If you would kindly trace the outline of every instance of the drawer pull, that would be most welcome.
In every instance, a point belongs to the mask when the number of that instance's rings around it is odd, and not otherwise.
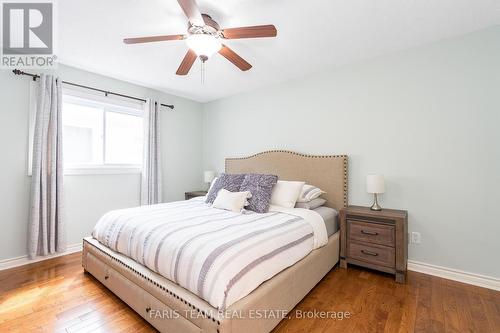
[[[105,278],[105,280],[109,279],[109,275],[107,275],[103,278]]]
[[[378,235],[378,232],[369,231],[361,230],[361,233],[363,234],[370,235],[374,235],[372,236]]]
[[[149,313],[151,311],[151,307],[147,307],[146,309],[146,313]]]
[[[368,255],[374,256],[378,256],[378,253],[366,250],[361,250],[362,253]]]

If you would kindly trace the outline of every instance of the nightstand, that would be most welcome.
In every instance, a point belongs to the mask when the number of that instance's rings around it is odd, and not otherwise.
[[[188,200],[195,197],[204,196],[207,194],[207,191],[192,191],[188,192],[185,192],[185,200]]]
[[[408,241],[407,236],[407,211],[400,210],[384,209],[380,211],[372,211],[369,207],[353,206],[349,206],[340,210],[341,251],[340,252],[340,267],[347,268],[347,264],[352,264],[393,274],[395,274],[396,282],[404,283],[406,275],[407,265]]]

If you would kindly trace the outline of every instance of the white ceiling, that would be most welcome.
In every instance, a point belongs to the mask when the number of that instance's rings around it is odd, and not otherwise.
[[[232,40],[225,43],[254,66],[249,72],[242,72],[220,55],[213,56],[206,64],[206,83],[201,85],[200,62],[195,63],[188,76],[182,77],[174,75],[187,50],[184,40],[136,45],[124,45],[121,40],[125,37],[185,33],[187,21],[176,0],[58,0],[58,56],[62,63],[204,102],[213,100],[320,71],[325,68],[341,65],[470,32],[500,23],[500,0],[197,0],[201,11],[211,15],[223,27],[230,27],[273,23],[278,29],[278,38]]]

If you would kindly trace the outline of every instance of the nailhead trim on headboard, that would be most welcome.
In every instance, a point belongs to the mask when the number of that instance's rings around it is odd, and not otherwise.
[[[82,265],[86,257],[86,252],[87,252],[85,244],[86,243],[88,244],[110,258],[134,273],[143,279],[149,282],[158,288],[162,290],[172,297],[179,300],[193,309],[200,313],[205,317],[212,320],[212,321],[217,323],[218,326],[220,326],[220,321],[210,316],[202,310],[198,308],[194,305],[163,286],[136,270],[129,266],[119,259],[114,257],[105,251],[95,246],[86,240],[84,239],[83,253],[82,258]],[[219,330],[217,327],[217,333]]]
[[[230,158],[225,158],[225,170],[227,170],[227,162],[230,160],[243,160],[253,158],[261,155],[273,153],[285,153],[302,157],[309,158],[344,158],[344,175],[343,184],[344,200],[343,198],[345,208],[348,204],[348,187],[347,178],[348,174],[347,171],[348,163],[347,165],[348,155],[343,154],[341,155],[312,155],[304,154],[286,150],[269,150],[252,155],[244,157]]]
[[[348,159],[347,155],[342,155],[345,157],[344,162],[344,202],[344,207],[347,207],[348,203],[348,186],[347,182],[348,176],[347,172],[348,168]]]

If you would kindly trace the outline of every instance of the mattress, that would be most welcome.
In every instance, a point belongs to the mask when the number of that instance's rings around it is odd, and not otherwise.
[[[224,309],[248,294],[262,283],[303,258],[313,250],[324,245],[329,241],[323,219],[316,213],[310,210],[276,207],[272,206],[267,214],[248,213],[242,214],[213,208],[197,198],[191,200],[112,211],[104,215],[99,221],[93,231],[93,237],[102,244],[115,251],[123,254],[192,292],[219,309]]]
[[[329,237],[336,233],[339,229],[338,213],[335,209],[324,206],[322,206],[315,209],[313,210],[316,212],[320,214],[323,219],[327,231],[328,237]]]

